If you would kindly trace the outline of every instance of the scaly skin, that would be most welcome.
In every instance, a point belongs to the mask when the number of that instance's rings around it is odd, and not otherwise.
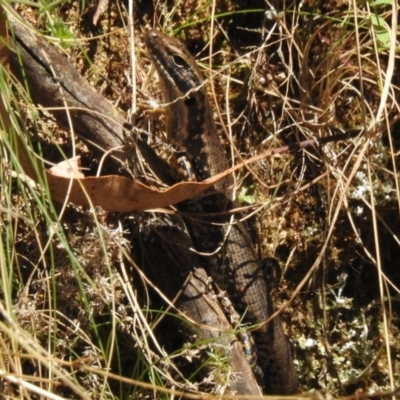
[[[187,224],[198,252],[213,254],[204,257],[208,265],[210,274],[217,283],[226,289],[235,306],[240,313],[245,314],[245,321],[255,325],[265,321],[274,310],[266,280],[245,223],[236,221],[232,222],[227,214],[221,215],[221,212],[231,209],[234,205],[232,194],[233,179],[229,176],[215,186],[208,196],[180,205],[181,211],[194,214],[195,218],[186,217]],[[149,31],[146,36],[146,42],[150,55],[159,75],[161,85],[167,108],[166,114],[168,135],[172,145],[189,160],[198,181],[204,180],[228,169],[228,161],[218,136],[211,110],[204,87],[204,80],[195,61],[186,48],[180,41],[156,31]],[[280,321],[277,317],[267,326],[262,326],[253,333],[257,349],[258,363],[264,372],[266,392],[273,394],[292,394],[298,390],[298,382],[288,342]],[[223,242],[222,250],[216,251]],[[201,213],[214,214],[205,216]]]

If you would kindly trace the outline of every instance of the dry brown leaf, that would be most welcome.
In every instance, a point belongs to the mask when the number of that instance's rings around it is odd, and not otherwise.
[[[67,178],[71,178],[80,179],[85,178],[84,173],[80,172],[81,164],[81,156],[76,156],[76,157],[63,161],[55,165],[48,171],[55,176]]]
[[[52,198],[59,202],[70,201],[76,205],[87,206],[100,206],[105,210],[113,212],[126,212],[139,211],[165,207],[185,200],[197,196],[205,190],[213,186],[215,182],[227,175],[219,176],[215,177],[203,182],[185,182],[179,183],[166,190],[162,190],[154,189],[145,185],[140,182],[124,177],[113,175],[101,177],[89,177],[82,179],[69,179],[53,175],[47,171],[47,178]]]
[[[147,186],[140,182],[124,177],[113,175],[98,177],[89,177],[82,179],[69,179],[56,176],[47,171],[47,178],[52,198],[58,202],[69,201],[77,205],[89,207],[90,206],[101,206],[104,210],[112,212],[125,212],[140,211],[166,207],[197,196],[217,183],[231,173],[239,169],[248,164],[269,156],[275,153],[275,151],[269,151],[263,154],[252,157],[252,158],[202,182],[181,182],[165,190],[160,190]]]

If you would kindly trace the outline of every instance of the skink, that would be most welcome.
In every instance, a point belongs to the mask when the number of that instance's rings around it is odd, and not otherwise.
[[[201,181],[228,169],[228,161],[219,138],[204,85],[204,79],[195,61],[182,42],[152,29],[146,34],[146,43],[149,53],[158,73],[166,107],[166,122],[169,139],[178,152],[185,155],[193,170],[197,180]],[[199,217],[186,219],[192,238],[199,252],[213,254],[223,242],[222,250],[213,255],[204,257],[209,267],[209,272],[217,283],[224,286],[238,311],[245,315],[245,321],[255,325],[265,321],[274,309],[265,277],[245,223],[237,221],[232,222],[220,213],[233,207],[232,191],[233,181],[230,176],[213,187],[212,192],[206,197],[188,202],[180,206],[181,210],[191,213],[197,213]],[[298,382],[288,341],[284,333],[280,319],[276,318],[267,326],[262,326],[253,332],[258,354],[258,365],[263,369],[266,392],[272,394],[292,394],[298,390]],[[201,213],[212,213],[214,217],[204,217]]]

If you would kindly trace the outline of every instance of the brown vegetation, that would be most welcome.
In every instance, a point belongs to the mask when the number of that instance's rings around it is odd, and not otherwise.
[[[140,162],[146,150],[168,162],[170,147],[165,138],[160,93],[142,38],[147,28],[158,28],[182,38],[199,62],[206,77],[221,138],[234,165],[266,151],[310,139],[322,139],[345,131],[349,139],[280,154],[251,165],[237,173],[237,194],[242,205],[248,209],[249,220],[260,254],[279,258],[284,277],[274,294],[293,345],[302,392],[323,388],[336,396],[389,392],[400,387],[399,306],[400,268],[399,135],[399,73],[397,28],[390,2],[374,3],[322,2],[309,0],[272,8],[261,1],[163,2],[109,3],[95,26],[92,21],[97,5],[71,2],[44,9],[14,3],[14,11],[6,7],[7,14],[16,12],[71,62],[96,91],[113,103],[125,124],[120,136],[130,164],[104,164],[113,173],[132,177],[157,188],[163,188],[150,167]],[[175,274],[175,295],[189,273],[181,259],[161,270],[152,270],[148,260],[163,263],[152,251],[167,251],[153,236],[165,231],[165,211],[107,214],[102,209],[77,207],[70,203],[52,205],[45,184],[36,185],[24,176],[12,149],[12,134],[20,135],[35,154],[34,164],[41,169],[77,154],[81,155],[85,175],[95,175],[102,157],[78,127],[60,122],[50,104],[29,98],[24,83],[2,73],[0,88],[10,120],[1,129],[8,132],[0,147],[2,157],[0,218],[1,310],[1,369],[0,394],[6,398],[40,398],[34,387],[59,397],[96,399],[166,397],[169,390],[195,394],[199,391],[222,393],[230,374],[225,352],[210,339],[196,341],[194,321],[177,322],[182,316],[157,288]],[[206,364],[206,375],[197,372]]]

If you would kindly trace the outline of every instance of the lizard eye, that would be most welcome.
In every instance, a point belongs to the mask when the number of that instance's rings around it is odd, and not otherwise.
[[[172,56],[172,60],[176,66],[182,68],[187,66],[187,64],[185,60],[180,56],[175,54],[175,55]]]

